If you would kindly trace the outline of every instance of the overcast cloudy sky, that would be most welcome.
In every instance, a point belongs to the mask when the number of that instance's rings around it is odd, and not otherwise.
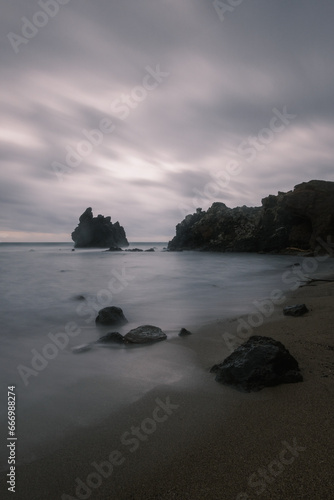
[[[215,201],[221,201],[232,207],[239,205],[260,205],[263,196],[292,189],[295,184],[313,179],[333,180],[334,136],[334,2],[330,0],[230,0],[223,1],[196,0],[0,0],[1,8],[1,174],[0,241],[68,241],[81,213],[90,205],[95,215],[109,215],[125,227],[129,240],[167,240],[174,235],[176,224],[198,207],[206,209]]]

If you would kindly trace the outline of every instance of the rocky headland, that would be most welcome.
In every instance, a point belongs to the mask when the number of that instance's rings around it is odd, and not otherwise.
[[[280,192],[276,195],[270,195],[262,200],[262,207],[237,207],[232,209],[227,207],[224,203],[216,202],[206,211],[198,208],[195,214],[185,216],[184,220],[176,226],[176,236],[168,243],[168,250],[172,251],[189,250],[244,252],[284,252],[291,253],[295,251],[318,251],[319,241],[327,242],[334,241],[334,182],[315,180],[298,184],[293,190],[286,193]],[[324,252],[324,244],[320,247]]]
[[[111,222],[111,217],[105,217],[102,215],[98,215],[97,217],[93,217],[92,208],[88,207],[79,219],[79,224],[76,229],[72,232],[71,236],[76,248],[97,248],[120,247],[126,247],[129,245],[124,228],[120,225],[118,221],[114,223]]]

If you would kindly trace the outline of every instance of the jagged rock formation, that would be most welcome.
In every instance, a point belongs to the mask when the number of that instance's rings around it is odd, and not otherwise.
[[[92,208],[88,207],[79,219],[79,224],[76,229],[72,232],[71,236],[76,248],[81,248],[90,247],[94,248],[121,247],[128,246],[129,244],[127,240],[124,228],[120,225],[118,221],[113,224],[111,221],[111,217],[105,217],[102,215],[98,215],[97,217],[93,217]]]
[[[276,196],[270,195],[262,200],[262,207],[238,207],[233,209],[229,208],[223,203],[215,203],[205,212],[198,208],[195,214],[187,216],[181,223],[176,226],[176,236],[168,243],[168,250],[198,250],[252,252],[278,252],[292,247],[304,250],[314,250],[318,244],[318,237],[327,242],[329,238],[334,239],[334,182],[314,180],[295,186],[294,190],[287,193],[279,192]]]

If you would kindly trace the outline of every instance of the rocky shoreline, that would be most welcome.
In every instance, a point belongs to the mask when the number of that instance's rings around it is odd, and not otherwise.
[[[200,500],[220,498],[246,500],[265,492],[263,497],[278,500],[284,498],[331,499],[333,487],[333,460],[331,455],[333,439],[333,378],[334,374],[332,326],[334,283],[312,284],[291,292],[286,305],[305,302],[310,312],[301,317],[284,316],[281,309],[256,329],[256,335],[269,335],[285,345],[298,360],[304,379],[302,383],[267,388],[259,392],[245,394],[215,382],[208,370],[218,356],[228,352],[222,335],[223,331],[234,331],[236,320],[217,322],[203,327],[188,338],[185,347],[184,340],[177,338],[170,343],[177,348],[192,354],[197,370],[185,371],[186,383],[159,385],[132,404],[89,427],[80,428],[58,444],[58,449],[51,453],[46,449],[44,457],[29,464],[22,464],[17,470],[22,491],[29,490],[31,497],[37,500],[66,498],[79,498],[76,493],[104,500],[114,498],[118,500]],[[140,438],[132,433],[141,428]],[[109,466],[110,475],[102,475]],[[84,385],[77,390],[87,390]]]
[[[244,206],[231,209],[223,203],[215,202],[206,212],[199,208],[193,215],[187,215],[183,221],[176,226],[176,235],[168,244],[168,251],[194,250],[226,252],[252,252],[296,254],[310,255],[320,253],[326,253],[326,245],[330,247],[332,239],[334,242],[334,182],[315,180],[296,185],[293,190],[286,193],[280,192],[275,196],[271,195],[263,199],[261,207],[248,207]]]

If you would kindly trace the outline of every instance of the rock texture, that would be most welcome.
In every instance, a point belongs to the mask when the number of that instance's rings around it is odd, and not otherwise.
[[[95,343],[96,344],[100,344],[107,345],[111,343],[124,343],[125,341],[123,336],[118,332],[110,332],[103,336],[98,339]]]
[[[180,336],[187,336],[193,334],[190,331],[185,328],[181,328],[181,329],[178,334]]]
[[[143,325],[131,330],[124,336],[117,332],[110,332],[95,341],[77,346],[72,348],[72,352],[76,354],[86,352],[96,347],[107,347],[114,344],[122,344],[126,346],[133,344],[148,344],[167,339],[167,335],[158,327],[150,325]]]
[[[109,325],[107,326],[116,325],[123,325],[129,322],[125,317],[121,308],[114,306],[109,306],[111,307],[106,307],[102,309],[98,312],[98,316],[96,318],[96,323],[102,325]]]
[[[283,310],[283,314],[287,316],[291,316],[296,317],[301,316],[309,312],[309,311],[305,304],[298,304],[300,305],[286,306]]]
[[[240,346],[220,364],[215,365],[211,368],[211,372],[217,373],[215,380],[224,384],[231,385],[240,390],[247,392],[258,391],[266,387],[287,383],[299,382],[304,380],[299,370],[298,362],[281,343],[269,337],[257,336],[251,336],[249,340]]]
[[[279,192],[276,196],[270,195],[262,200],[262,207],[248,207],[244,206],[231,209],[223,203],[215,202],[206,212],[199,209],[192,215],[187,215],[185,219],[176,226],[176,236],[168,243],[168,250],[175,251],[196,249],[197,250],[251,252],[278,252],[291,249],[309,250],[314,251],[319,247],[319,238],[325,242],[334,240],[334,182],[313,180],[295,186],[294,190],[285,193]]]
[[[124,337],[125,341],[127,342],[139,344],[159,341],[167,339],[167,335],[158,327],[150,325],[143,325],[129,331]]]
[[[111,217],[105,217],[102,215],[98,215],[97,217],[93,217],[92,208],[88,207],[79,219],[79,224],[76,229],[72,232],[71,236],[76,248],[84,248],[89,247],[96,248],[125,247],[129,245],[126,236],[124,228],[120,225],[118,221],[114,223],[111,222]]]

